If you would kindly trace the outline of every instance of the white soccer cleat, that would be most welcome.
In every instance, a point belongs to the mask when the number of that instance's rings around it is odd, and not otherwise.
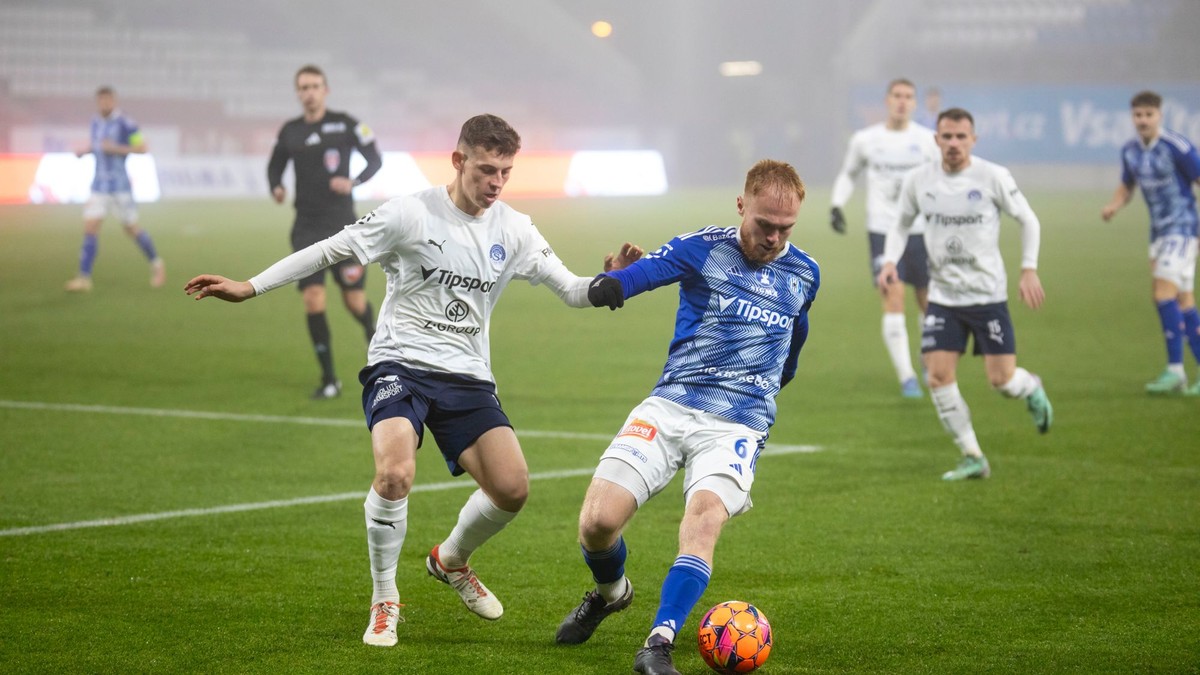
[[[78,292],[80,293],[92,291],[93,285],[91,278],[87,276],[79,275],[65,283],[65,290],[69,292]]]
[[[403,621],[399,614],[400,604],[388,601],[383,601],[373,605],[371,609],[371,615],[368,627],[363,637],[364,644],[373,646],[390,647],[396,645],[398,640],[396,628],[398,623]]]
[[[150,267],[151,271],[150,284],[151,288],[159,288],[165,285],[166,280],[165,265],[160,257],[151,262]]]
[[[455,569],[447,569],[442,565],[438,556],[438,546],[435,546],[427,557],[426,566],[429,574],[440,581],[449,585],[456,591],[468,609],[484,619],[491,620],[499,619],[503,613],[503,607],[499,600],[479,580],[474,571],[468,566]]]

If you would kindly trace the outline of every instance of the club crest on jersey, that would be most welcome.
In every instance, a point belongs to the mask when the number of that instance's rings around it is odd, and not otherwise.
[[[657,433],[656,427],[652,424],[639,418],[635,418],[624,427],[618,435],[618,437],[629,436],[633,436],[641,438],[646,441],[650,441],[654,439]]]
[[[489,259],[495,263],[499,263],[504,262],[507,256],[505,248],[499,244],[494,244],[489,251]]]
[[[982,199],[982,193],[978,190],[973,190],[968,191],[967,198],[970,201],[978,201]]]
[[[800,282],[799,278],[793,275],[788,275],[788,288],[791,293],[796,295],[800,295]]]
[[[341,154],[337,148],[329,148],[325,150],[323,157],[325,167],[329,173],[335,173],[340,164]]]

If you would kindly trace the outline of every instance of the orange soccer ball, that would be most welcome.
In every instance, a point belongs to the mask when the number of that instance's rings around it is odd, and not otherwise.
[[[765,663],[771,651],[773,636],[771,626],[767,618],[759,609],[748,603],[740,601],[727,601],[719,604],[710,609],[701,620],[698,635],[699,650],[703,659],[714,671],[729,675],[754,671]]]

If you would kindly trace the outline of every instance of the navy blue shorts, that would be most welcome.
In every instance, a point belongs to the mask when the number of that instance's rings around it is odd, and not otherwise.
[[[928,255],[922,234],[909,235],[906,245],[905,251],[897,264],[898,275],[901,281],[916,288],[922,289],[927,288],[929,283],[928,262]],[[868,232],[873,283],[877,278],[881,267],[884,250],[885,235],[872,232]]]
[[[969,335],[974,337],[973,355],[1003,355],[1016,353],[1015,337],[1007,303],[1000,303],[959,307],[949,307],[930,302],[928,307],[922,332],[921,353],[933,351],[950,351],[965,353]]]
[[[360,371],[359,379],[363,386],[362,402],[368,430],[383,419],[403,417],[411,422],[418,436],[418,448],[423,441],[424,429],[428,426],[452,475],[459,476],[465,471],[457,462],[460,454],[488,430],[503,426],[512,427],[496,396],[494,383],[485,382],[462,376],[411,369],[394,362],[384,362],[366,366]]]

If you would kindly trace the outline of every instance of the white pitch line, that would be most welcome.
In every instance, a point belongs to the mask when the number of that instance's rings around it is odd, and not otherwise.
[[[161,520],[270,509],[313,504],[364,499],[365,493],[361,491],[213,507],[185,509],[101,519],[16,528],[0,530],[0,537],[23,536],[78,529],[128,525]],[[590,475],[596,471],[594,467],[533,473],[528,477],[533,481]],[[441,491],[459,488],[472,488],[477,485],[471,480],[452,481],[413,486],[411,493]],[[780,444],[764,450],[763,455],[779,455],[816,452],[821,450],[821,446],[809,445],[790,445]]]

